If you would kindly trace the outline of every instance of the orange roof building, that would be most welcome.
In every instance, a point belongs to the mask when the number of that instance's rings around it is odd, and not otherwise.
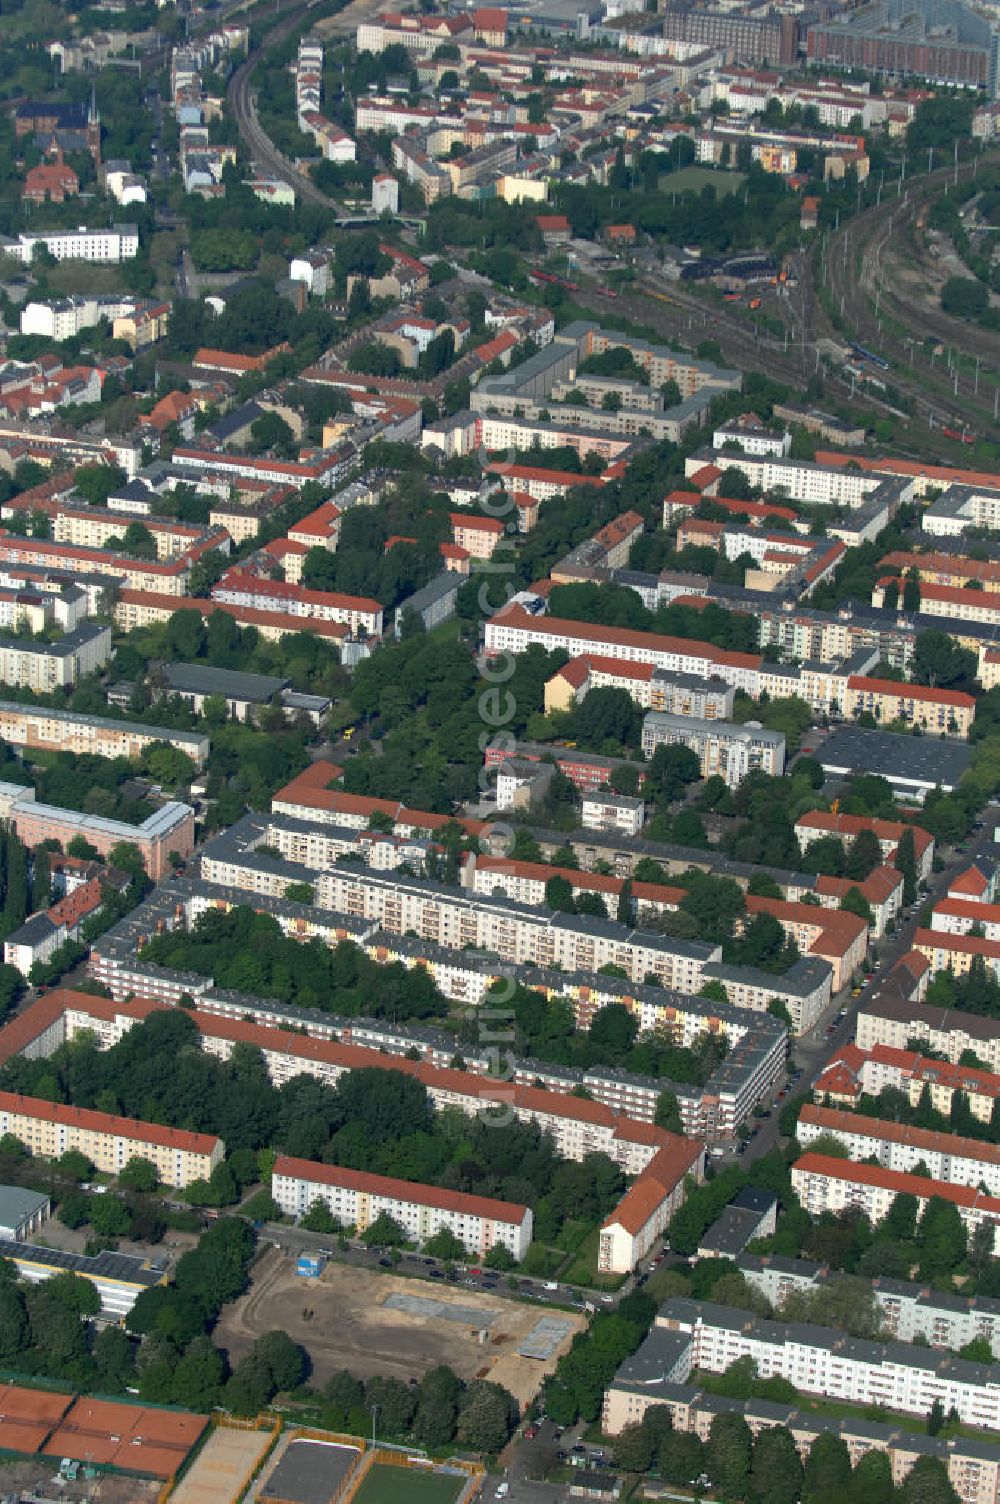
[[[986,1195],[976,1187],[951,1184],[919,1175],[887,1169],[880,1165],[861,1163],[808,1151],[791,1168],[792,1185],[804,1209],[813,1217],[829,1212],[837,1215],[848,1210],[861,1210],[874,1225],[881,1222],[888,1213],[897,1195],[907,1194],[917,1198],[921,1215],[928,1201],[937,1198],[955,1206],[970,1235],[982,1221],[995,1229],[1000,1225],[1000,1199]]]
[[[63,161],[62,151],[58,151],[54,161],[46,161],[28,170],[22,195],[23,201],[41,204],[46,202],[63,203],[65,199],[79,195],[79,180],[75,171]]]
[[[530,1245],[533,1219],[528,1206],[279,1154],[272,1170],[271,1192],[285,1215],[300,1216],[319,1198],[342,1225],[354,1225],[359,1236],[383,1214],[395,1220],[414,1241],[421,1243],[446,1228],[477,1257],[485,1257],[493,1247],[504,1246],[518,1262],[523,1259]]]
[[[207,1177],[224,1156],[224,1143],[217,1137],[83,1108],[67,1106],[8,1092],[0,1092],[0,1135],[11,1134],[33,1154],[54,1159],[71,1149],[83,1152],[100,1171],[116,1175],[133,1156],[152,1161],[163,1184],[182,1187]]]

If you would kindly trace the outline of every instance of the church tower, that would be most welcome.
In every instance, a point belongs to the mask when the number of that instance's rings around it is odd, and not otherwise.
[[[93,80],[87,118],[86,134],[87,146],[96,166],[100,167],[101,155],[101,130],[100,119],[96,97],[96,81]]]

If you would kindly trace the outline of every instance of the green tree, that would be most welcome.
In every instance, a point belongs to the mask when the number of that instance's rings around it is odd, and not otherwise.
[[[669,1090],[663,1090],[658,1094],[654,1116],[654,1121],[656,1125],[671,1132],[679,1134],[683,1133],[683,1128],[677,1096]]]
[[[891,1463],[887,1453],[873,1450],[867,1452],[859,1459],[851,1477],[848,1497],[851,1504],[893,1504],[896,1495],[892,1477]]]
[[[39,846],[32,852],[32,862],[31,911],[35,912],[48,907],[51,901],[51,874],[49,852],[43,847]]]
[[[253,1355],[264,1362],[270,1371],[274,1390],[284,1392],[292,1390],[302,1383],[308,1370],[308,1360],[302,1347],[296,1343],[283,1330],[272,1330],[262,1335],[253,1345]]]
[[[501,1450],[509,1438],[518,1419],[517,1402],[509,1392],[500,1385],[484,1380],[475,1379],[470,1383],[463,1397],[458,1422],[457,1437],[462,1444],[480,1452],[495,1453]]]
[[[362,1232],[362,1240],[370,1247],[399,1247],[406,1241],[405,1232],[399,1224],[384,1211]]]
[[[251,1350],[237,1365],[222,1392],[221,1404],[233,1414],[240,1417],[254,1417],[264,1410],[274,1393],[274,1385],[270,1369],[267,1361]]]
[[[125,1201],[114,1195],[106,1194],[93,1197],[90,1204],[90,1221],[94,1231],[98,1236],[114,1238],[127,1235],[132,1226],[132,1215]]]
[[[948,687],[961,680],[972,679],[975,674],[976,665],[974,655],[955,644],[947,633],[936,628],[917,634],[915,643],[912,666],[914,680],[918,683],[938,687]]]
[[[157,1170],[150,1160],[133,1155],[127,1162],[119,1174],[118,1180],[120,1187],[140,1192],[150,1192],[155,1190],[159,1182]]]
[[[911,569],[907,574],[904,581],[902,596],[902,609],[908,613],[918,612],[920,608],[921,593],[920,588],[920,579],[919,570]]]
[[[958,1497],[949,1481],[944,1464],[938,1458],[920,1457],[905,1479],[899,1492],[901,1504],[958,1504]]]
[[[442,1227],[438,1232],[424,1242],[424,1251],[432,1257],[443,1260],[452,1261],[464,1261],[467,1256],[467,1252],[463,1243],[446,1227]]]
[[[786,1426],[775,1426],[759,1432],[754,1444],[748,1498],[755,1504],[793,1504],[800,1498],[803,1484],[803,1471],[794,1439]]]
[[[556,912],[575,913],[576,909],[572,886],[568,880],[560,874],[556,874],[546,882],[545,891],[545,900],[547,907]]]
[[[839,1504],[849,1490],[851,1478],[851,1466],[850,1455],[843,1439],[830,1432],[820,1432],[811,1445],[804,1472],[803,1498],[810,1504]]]
[[[917,875],[914,833],[912,826],[906,826],[897,845],[895,864],[903,879],[902,898],[903,903],[908,906],[917,899]]]
[[[172,1397],[175,1403],[197,1411],[208,1411],[218,1404],[225,1373],[223,1357],[207,1336],[200,1335],[193,1338],[183,1354],[177,1359],[173,1374]]]
[[[75,472],[74,481],[75,488],[89,505],[99,507],[106,506],[108,496],[126,480],[125,472],[116,466],[105,465],[79,467]]]
[[[27,1347],[29,1336],[29,1322],[23,1294],[17,1287],[7,1281],[0,1285],[0,1361],[10,1362]]]
[[[989,306],[989,292],[987,287],[979,281],[966,276],[952,276],[947,279],[941,289],[940,300],[942,309],[954,317],[976,320],[980,319]]]
[[[135,1382],[135,1352],[134,1345],[125,1332],[116,1326],[109,1326],[98,1332],[94,1339],[93,1356],[97,1369],[99,1387],[107,1392],[122,1392]]]
[[[972,1339],[959,1349],[959,1354],[964,1360],[984,1364],[992,1364],[995,1360],[991,1344],[987,1338],[980,1336]],[[979,1224],[987,1227],[990,1224]]]
[[[653,1458],[653,1439],[649,1428],[643,1424],[633,1424],[626,1427],[616,1436],[614,1450],[615,1465],[623,1471],[635,1473],[646,1472],[650,1468]]]
[[[91,1198],[86,1193],[74,1191],[63,1197],[59,1204],[57,1212],[58,1220],[71,1229],[75,1229],[86,1225],[90,1218]]]
[[[845,854],[844,876],[850,880],[858,882],[863,881],[881,864],[882,859],[879,839],[873,830],[865,828],[858,832]]]
[[[934,1195],[927,1202],[917,1228],[917,1244],[920,1256],[919,1273],[921,1279],[934,1280],[955,1270],[965,1256],[967,1239],[966,1230],[956,1206]]]
[[[612,1003],[606,1005],[597,1011],[592,1020],[589,1031],[590,1044],[604,1058],[616,1059],[624,1056],[634,1043],[638,1033],[638,1021],[630,1009],[623,1004]]]
[[[874,922],[870,906],[858,887],[854,886],[847,891],[840,900],[839,908],[844,911],[853,913],[870,925]]]
[[[317,1197],[300,1220],[300,1225],[304,1228],[311,1231],[324,1234],[333,1234],[340,1230],[340,1223],[333,1215],[323,1198]]]
[[[418,1401],[413,1423],[414,1433],[423,1446],[438,1450],[454,1438],[462,1387],[461,1382],[447,1365],[438,1365],[425,1373],[420,1383]]]
[[[733,1411],[719,1413],[713,1418],[705,1451],[705,1463],[708,1474],[723,1495],[733,1498],[745,1498],[750,1473],[753,1445],[752,1434],[742,1414]]]
[[[272,452],[286,459],[292,459],[297,456],[298,446],[293,430],[285,419],[277,412],[267,409],[250,426],[250,452],[256,454]]]

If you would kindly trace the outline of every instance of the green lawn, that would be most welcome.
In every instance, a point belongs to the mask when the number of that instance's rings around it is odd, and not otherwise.
[[[690,165],[676,172],[661,176],[659,180],[659,189],[660,193],[684,192],[688,191],[699,192],[708,184],[714,187],[718,196],[724,196],[738,191],[743,188],[746,178],[743,173]]]
[[[404,1497],[407,1504],[453,1504],[466,1482],[465,1476],[457,1476],[400,1468],[377,1462],[366,1477],[355,1498],[355,1504],[398,1504]]]

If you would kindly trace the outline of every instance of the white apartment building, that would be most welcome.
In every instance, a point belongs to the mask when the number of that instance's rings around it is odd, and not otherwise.
[[[235,565],[223,575],[211,592],[213,600],[252,609],[344,624],[354,632],[361,631],[369,636],[380,637],[383,627],[383,613],[381,605],[375,599],[315,590],[283,580],[267,580]]]
[[[112,322],[117,318],[125,317],[135,309],[136,299],[104,298],[89,296],[69,296],[65,298],[46,301],[29,301],[21,309],[19,325],[22,335],[40,335],[56,341],[62,341],[75,335],[83,329],[95,326],[103,317]]]
[[[895,1343],[875,1343],[809,1324],[753,1318],[744,1310],[681,1298],[668,1301],[658,1313],[656,1326],[676,1335],[687,1371],[681,1382],[699,1368],[720,1374],[741,1357],[753,1358],[760,1378],[782,1377],[803,1392],[924,1416],[938,1400],[947,1414],[953,1406],[964,1424],[994,1429],[1000,1419],[1000,1386],[991,1367]]]
[[[0,637],[0,684],[28,688],[41,694],[74,685],[83,677],[98,670],[110,661],[112,651],[111,628],[97,624],[83,623],[54,643],[29,639]]]
[[[115,263],[134,258],[138,253],[139,242],[137,226],[124,224],[92,230],[82,227],[75,231],[63,230],[20,232],[16,238],[0,236],[0,251],[30,265],[36,246],[41,245],[57,260],[80,260],[100,264]]]
[[[757,458],[769,457],[788,458],[791,446],[791,434],[787,431],[770,429],[758,422],[751,422],[744,418],[731,420],[715,429],[713,433],[713,449],[720,450],[728,443],[737,443],[744,454]]]
[[[730,787],[737,787],[750,772],[760,770],[771,776],[780,776],[785,768],[785,739],[782,733],[767,730],[758,723],[751,722],[744,725],[651,711],[644,717],[642,733],[642,751],[650,759],[658,746],[683,745],[693,750],[700,760],[702,778],[721,775]]]
[[[1000,1300],[982,1295],[958,1297],[951,1293],[939,1294],[924,1284],[877,1276],[872,1281],[872,1289],[886,1336],[908,1343],[922,1337],[931,1346],[958,1350],[977,1337],[983,1337],[991,1344],[996,1358],[1000,1359]],[[738,1272],[778,1310],[793,1292],[836,1288],[846,1276],[816,1262],[772,1255],[743,1254],[735,1261]]]
[[[948,1184],[982,1189],[990,1198],[1000,1198],[1000,1146],[949,1133],[931,1131],[900,1123],[861,1115],[835,1108],[805,1104],[800,1113],[796,1136],[803,1149],[808,1149],[818,1138],[834,1138],[848,1149],[851,1160],[860,1163],[873,1157],[886,1169],[911,1175],[921,1165],[927,1169],[932,1180]]]
[[[495,1247],[504,1247],[518,1263],[524,1258],[531,1240],[533,1215],[527,1206],[280,1155],[272,1172],[271,1192],[285,1215],[300,1217],[319,1199],[345,1228],[353,1226],[359,1236],[383,1214],[393,1219],[403,1230],[408,1240],[421,1245],[442,1230],[450,1231],[476,1258],[483,1258]]]
[[[920,526],[924,532],[937,537],[957,537],[973,527],[995,530],[1000,526],[1000,489],[952,483],[922,514]]]
[[[799,461],[768,455],[728,454],[720,450],[711,452],[701,451],[685,459],[685,475],[690,478],[709,463],[724,471],[735,467],[743,472],[750,483],[768,493],[779,491],[794,500],[815,505],[832,505],[859,508],[885,478],[883,474],[823,466],[813,461]]]
[[[70,1150],[81,1151],[101,1172],[117,1175],[132,1157],[148,1159],[155,1167],[160,1180],[167,1185],[185,1187],[195,1180],[207,1178],[224,1157],[225,1145],[217,1136],[181,1130],[101,1112],[51,1103],[45,1100],[0,1091],[0,1136],[11,1134],[33,1154],[53,1159]]]
[[[792,1168],[792,1183],[803,1207],[815,1218],[828,1210],[836,1215],[851,1208],[862,1211],[872,1223],[878,1223],[886,1216],[898,1194],[907,1193],[917,1198],[921,1214],[928,1200],[937,1197],[955,1205],[970,1237],[981,1223],[988,1223],[994,1230],[994,1253],[1000,1252],[1000,1200],[976,1189],[875,1166],[843,1160],[808,1150]]]
[[[396,935],[411,932],[425,940],[457,950],[470,946],[493,953],[504,961],[576,971],[597,971],[604,965],[621,966],[631,980],[638,982],[655,973],[665,987],[696,994],[703,983],[704,966],[721,958],[721,947],[634,930],[615,921],[553,913],[508,900],[482,897],[423,879],[404,879],[398,874],[380,874],[364,868],[339,867],[319,875],[315,892],[318,906],[370,921]]]
[[[758,696],[763,660],[760,655],[729,652],[709,643],[610,626],[592,626],[581,622],[544,615],[535,615],[514,601],[490,618],[485,627],[485,647],[488,654],[522,653],[536,641],[548,650],[562,647],[573,657],[596,656],[628,662],[648,663],[657,668],[704,677],[715,676],[754,698]]]
[[[611,830],[631,836],[638,835],[645,821],[645,803],[641,798],[615,794],[601,790],[582,793],[581,804],[581,823],[584,829]]]

